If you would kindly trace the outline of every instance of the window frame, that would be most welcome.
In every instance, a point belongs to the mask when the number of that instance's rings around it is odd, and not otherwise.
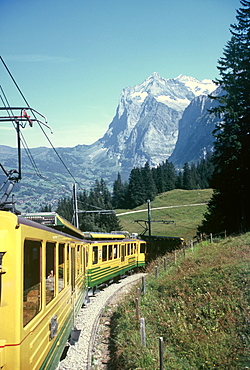
[[[108,250],[106,243],[105,245],[102,245],[102,262],[108,261],[107,260],[108,256],[108,252],[107,254]]]
[[[25,238],[23,242],[23,328],[41,311],[42,307],[42,247],[42,240],[37,240]],[[34,258],[36,254],[38,258]],[[35,259],[37,261],[35,264]],[[33,285],[31,281],[32,281],[33,279]],[[36,278],[34,277],[36,274]],[[30,245],[29,247],[28,242]]]

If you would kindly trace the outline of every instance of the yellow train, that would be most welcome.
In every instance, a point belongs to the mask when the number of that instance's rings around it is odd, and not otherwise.
[[[0,211],[0,370],[56,369],[66,342],[73,328],[74,318],[87,298],[88,291],[133,269],[145,265],[145,253],[146,243],[136,238],[132,239],[119,234],[105,234],[83,233],[54,213],[21,216],[17,216],[9,212]]]

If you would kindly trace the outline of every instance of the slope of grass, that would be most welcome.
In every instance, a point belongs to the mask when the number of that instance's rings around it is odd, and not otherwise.
[[[140,326],[136,317],[135,306],[135,299],[122,303],[114,316],[113,325],[113,340],[116,345],[115,366],[116,370],[141,369],[159,369],[158,338],[163,336],[164,344],[164,361],[165,369],[248,369],[250,365],[250,290],[249,286],[250,268],[250,233],[238,237],[226,239],[218,243],[204,243],[195,247],[193,252],[188,250],[185,258],[182,252],[178,252],[176,265],[172,254],[167,256],[167,272],[162,268],[162,258],[151,265],[149,274],[146,279],[146,294],[140,297],[140,317],[145,317],[147,343],[146,348],[141,346]],[[154,264],[160,266],[158,279],[154,274]]]
[[[161,194],[155,198],[155,200],[151,202],[151,218],[152,222],[151,227],[153,235],[176,236],[183,237],[187,240],[195,235],[198,225],[200,224],[207,207],[206,205],[199,205],[208,202],[212,194],[212,189],[196,190],[187,190],[175,189],[175,190]],[[136,232],[140,234],[143,230],[144,223],[143,220],[147,220],[147,204],[145,204],[132,210],[117,210],[117,215],[121,223],[123,230],[126,230],[130,232]],[[158,221],[174,221],[174,223],[168,224],[162,223]],[[170,208],[153,209],[161,207],[174,207]],[[139,225],[135,220],[142,220]],[[131,211],[140,211],[142,212],[131,213]],[[129,212],[129,213],[119,216],[119,214]]]

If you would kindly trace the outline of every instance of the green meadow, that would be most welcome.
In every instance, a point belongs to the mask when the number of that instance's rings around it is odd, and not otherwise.
[[[212,194],[212,189],[196,190],[187,190],[175,189],[175,190],[164,193],[158,196],[150,203],[151,209],[151,234],[155,235],[184,237],[186,241],[193,238],[197,231],[197,227],[202,221],[204,212],[206,212],[207,207],[206,205]],[[116,210],[119,219],[123,229],[130,232],[142,233],[144,229],[145,223],[148,219],[148,204],[144,204],[132,210]],[[171,221],[171,223],[166,222]]]

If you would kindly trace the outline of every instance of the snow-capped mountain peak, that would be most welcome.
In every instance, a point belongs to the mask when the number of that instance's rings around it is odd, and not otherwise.
[[[118,108],[118,114],[120,118],[126,109],[131,108],[131,103],[139,109],[145,101],[147,97],[151,96],[159,102],[179,111],[183,111],[189,104],[194,97],[201,95],[207,95],[217,88],[212,81],[207,79],[202,81],[189,76],[181,75],[173,79],[166,79],[162,77],[156,72],[155,72],[142,82],[132,87],[127,87],[123,89]]]
[[[216,86],[213,81],[208,79],[204,79],[201,81],[195,78],[190,76],[186,76],[181,74],[177,78],[173,79],[184,84],[186,87],[190,89],[195,96],[203,95],[207,95],[209,94],[216,89]]]
[[[121,167],[124,160],[130,158],[134,166],[139,166],[145,163],[145,159],[149,159],[152,165],[159,163],[170,156],[176,144],[179,128],[178,124],[185,109],[195,97],[212,92],[216,87],[211,80],[200,81],[192,77],[181,75],[173,79],[166,79],[161,77],[156,71],[140,84],[130,87],[124,88],[121,95],[116,115],[110,125],[104,137],[100,140],[104,148],[109,148],[109,155],[115,156],[119,159]]]

